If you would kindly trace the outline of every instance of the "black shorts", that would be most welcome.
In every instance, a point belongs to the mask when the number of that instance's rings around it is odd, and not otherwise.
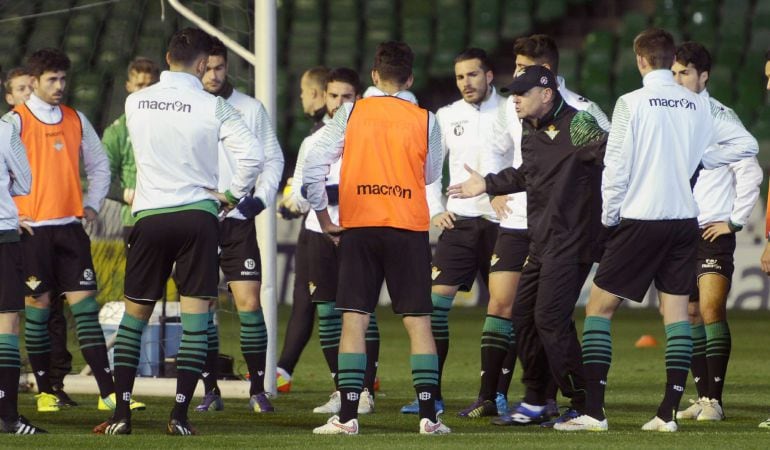
[[[25,309],[23,271],[21,246],[19,242],[10,242],[6,243],[0,243],[0,279],[0,313],[4,313],[22,311]]]
[[[487,283],[490,269],[490,258],[493,252],[498,235],[499,224],[480,217],[470,218],[462,218],[458,217],[454,222],[454,228],[444,230],[439,237],[432,263],[432,285],[458,286],[461,291],[470,291],[478,272]]]
[[[41,226],[34,228],[34,235],[30,235],[26,232],[21,235],[23,274],[25,289],[25,295],[35,296],[43,294],[52,290],[62,293],[77,291],[95,291],[97,287],[97,281],[91,254],[90,239],[79,222],[70,224]]]
[[[373,313],[378,301],[383,279],[387,284],[388,291],[392,302],[392,308],[395,313],[405,315],[429,315],[433,310],[430,294],[430,249],[428,233],[385,227],[363,227],[350,229],[342,233],[339,249],[340,265],[336,306],[337,310]]]
[[[308,287],[312,302],[325,302],[336,300],[337,291],[339,256],[337,246],[325,235],[308,229],[307,234],[308,256]]]
[[[711,274],[715,274],[723,276],[731,284],[732,278],[734,271],[734,254],[736,247],[736,237],[734,233],[729,233],[718,237],[713,243],[700,237],[697,246],[696,271],[696,277],[691,297],[692,302],[699,299],[698,281],[702,275]]]
[[[499,272],[521,272],[524,264],[529,253],[530,240],[526,229],[511,229],[500,227],[498,232],[498,236],[490,262],[490,273]]]
[[[653,280],[658,291],[674,295],[690,295],[695,274],[694,262],[696,255],[698,232],[697,219],[647,221],[623,219],[618,226],[610,235],[607,246],[594,278],[594,283],[599,287],[623,299],[641,302]]]
[[[139,302],[156,301],[162,298],[165,286],[176,262],[175,279],[180,295],[189,297],[214,298],[218,297],[218,220],[213,214],[199,210],[184,210],[178,212],[159,214],[142,218],[135,224],[128,243],[124,291],[127,298]]]
[[[220,245],[219,264],[227,282],[238,281],[261,281],[261,263],[256,234],[255,220],[242,220],[230,218],[225,218],[219,225],[220,236],[219,234]]]

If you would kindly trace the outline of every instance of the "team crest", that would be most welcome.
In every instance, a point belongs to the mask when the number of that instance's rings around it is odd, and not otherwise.
[[[84,270],[83,275],[84,280],[89,281],[93,281],[94,277],[94,271],[89,268],[88,268]]]
[[[41,282],[38,278],[34,276],[30,276],[25,283],[32,291],[36,290],[37,288],[41,283]]]
[[[545,132],[553,141],[555,138],[559,132],[560,131],[556,129],[555,125],[552,124],[548,126],[548,127],[545,131]]]
[[[308,286],[309,292],[311,295],[314,294],[315,291],[317,287],[312,281],[308,283]]]
[[[431,276],[432,280],[436,280],[436,278],[440,275],[441,271],[438,267],[433,266],[432,269]]]
[[[250,258],[249,258],[244,261],[244,267],[248,270],[254,270],[256,266],[256,263],[254,259]]]
[[[59,139],[57,138],[54,142],[53,146],[56,151],[60,151],[62,150],[64,146],[63,142]]]
[[[500,259],[498,255],[494,254],[491,257],[491,265],[494,266]]]
[[[453,130],[454,135],[456,136],[460,136],[464,133],[464,129],[462,125],[458,123],[459,124],[456,124]]]

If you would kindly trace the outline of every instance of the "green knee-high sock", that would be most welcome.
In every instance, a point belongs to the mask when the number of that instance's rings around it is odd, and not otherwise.
[[[665,421],[674,420],[683,393],[690,368],[692,353],[692,336],[689,321],[680,321],[665,326],[666,338],[666,349],[665,356],[667,381],[664,397],[658,409],[657,416]]]
[[[611,320],[596,316],[586,316],[584,323],[582,349],[582,355],[586,380],[586,414],[600,420],[604,420],[604,399],[609,369],[611,364],[612,350],[612,341],[610,331]]]
[[[250,376],[250,395],[255,395],[264,392],[264,380],[267,342],[267,334],[262,309],[254,311],[247,311],[239,312],[240,324],[240,336],[241,350],[246,361]]]
[[[352,419],[357,417],[357,412],[360,394],[363,388],[363,384],[367,358],[366,354],[358,353],[339,353],[338,360],[338,389],[340,393],[341,402],[340,415],[340,421],[344,423]]]
[[[706,340],[706,357],[708,369],[708,397],[722,402],[722,395],[727,368],[731,351],[731,336],[729,327],[726,321],[720,321],[705,326]]]
[[[431,297],[433,308],[433,312],[431,315],[431,326],[436,345],[438,360],[438,368],[439,374],[437,400],[442,399],[441,388],[441,380],[443,372],[443,368],[447,357],[449,346],[449,336],[448,315],[451,308],[454,297],[440,295],[432,292]]]
[[[20,363],[19,340],[17,335],[13,334],[0,334],[0,418],[7,423],[14,423],[18,418],[18,385],[20,373]]]
[[[197,382],[205,362],[208,345],[207,327],[208,319],[208,313],[181,313],[181,319],[183,331],[180,347],[177,356],[177,385],[174,408],[172,412],[172,418],[178,420],[186,420],[189,406]]]
[[[502,393],[506,398],[509,390],[512,379],[517,357],[516,334],[514,328],[511,329],[510,344],[507,353],[502,365],[498,379],[497,393]]]
[[[101,397],[106,397],[115,392],[115,388],[110,368],[104,336],[98,317],[100,307],[94,296],[89,296],[76,303],[70,305],[76,323],[77,333],[81,351],[87,364],[91,367],[99,389]]]
[[[50,314],[50,309],[46,308],[38,308],[27,306],[25,308],[25,343],[30,364],[35,377],[39,392],[43,392],[52,393],[52,388],[49,375],[50,367],[50,357],[51,351],[50,338],[47,327]]]
[[[114,368],[116,395],[116,402],[115,419],[124,419],[130,417],[130,400],[140,356],[142,333],[148,322],[124,313],[118,330],[114,348]]]
[[[428,418],[433,422],[437,422],[435,403],[439,386],[439,374],[438,367],[439,365],[437,355],[431,354],[413,354],[410,358],[410,362],[412,371],[413,385],[415,389],[419,406],[419,414],[420,418]]]
[[[697,390],[697,394],[699,398],[708,397],[709,379],[709,373],[707,364],[706,345],[706,333],[704,324],[691,325],[691,333],[693,341],[693,350],[691,367],[691,371]]]
[[[337,384],[337,376],[339,344],[342,326],[341,312],[335,309],[335,304],[332,300],[331,301],[316,302],[319,320],[319,336],[322,352],[326,361],[335,384],[335,389]]]
[[[380,348],[380,335],[376,315],[377,314],[373,313],[370,316],[369,324],[366,332],[365,339],[367,358],[366,372],[364,382],[364,386],[370,393],[373,397],[375,393],[374,385],[377,372]]]
[[[485,400],[494,400],[496,395],[499,378],[503,363],[509,351],[512,328],[512,323],[510,319],[500,317],[491,315],[487,315],[485,319],[482,331],[481,346],[481,387],[479,393],[479,398]]]
[[[201,373],[201,377],[204,384],[204,388],[205,392],[214,392],[219,393],[219,389],[217,384],[218,374],[219,345],[218,328],[215,323],[215,311],[209,311],[208,315],[207,330],[208,346],[205,365]]]

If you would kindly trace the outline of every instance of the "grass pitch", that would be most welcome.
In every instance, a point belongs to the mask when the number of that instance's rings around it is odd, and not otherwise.
[[[654,415],[664,387],[663,329],[656,310],[620,310],[613,324],[613,363],[607,390],[607,411],[610,429],[607,433],[566,434],[536,427],[495,427],[488,424],[488,418],[473,420],[456,418],[457,411],[473,401],[478,391],[479,375],[479,343],[484,311],[480,308],[456,308],[450,316],[451,347],[444,378],[444,393],[447,409],[444,420],[454,431],[448,436],[418,436],[416,416],[399,415],[398,409],[413,398],[406,335],[397,317],[384,308],[378,315],[382,338],[379,375],[382,387],[376,398],[376,414],[360,417],[361,436],[312,436],[311,429],[325,422],[326,416],[311,413],[312,408],[326,401],[332,386],[315,334],[296,369],[291,393],[274,398],[277,413],[269,415],[257,415],[249,411],[246,400],[225,399],[225,411],[191,414],[191,420],[201,435],[187,438],[165,436],[163,432],[172,404],[171,392],[167,398],[140,398],[148,404],[148,410],[134,414],[133,435],[116,437],[90,435],[91,428],[107,417],[96,409],[96,396],[73,395],[81,406],[56,413],[36,413],[31,393],[20,395],[20,412],[51,432],[48,436],[0,436],[0,447],[7,448],[332,448],[460,448],[469,449],[506,448],[769,448],[770,432],[756,427],[770,412],[770,360],[766,343],[770,334],[770,312],[730,312],[730,323],[733,339],[733,351],[725,389],[725,421],[717,424],[682,420],[679,433],[670,434],[642,432],[640,426]],[[234,314],[221,314],[221,339],[222,353],[238,355],[238,333]],[[636,349],[633,344],[641,334],[651,334],[662,344],[658,348]],[[520,371],[517,367],[509,398],[516,401],[521,394]],[[689,380],[682,407],[695,395],[693,381]],[[289,308],[280,309],[282,339]],[[576,312],[578,327],[582,327],[583,311]],[[76,359],[75,365],[82,365],[82,359]]]

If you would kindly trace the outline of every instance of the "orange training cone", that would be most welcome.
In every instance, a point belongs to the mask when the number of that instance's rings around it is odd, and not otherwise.
[[[642,335],[635,343],[635,348],[652,348],[658,346],[658,341],[651,335]]]

